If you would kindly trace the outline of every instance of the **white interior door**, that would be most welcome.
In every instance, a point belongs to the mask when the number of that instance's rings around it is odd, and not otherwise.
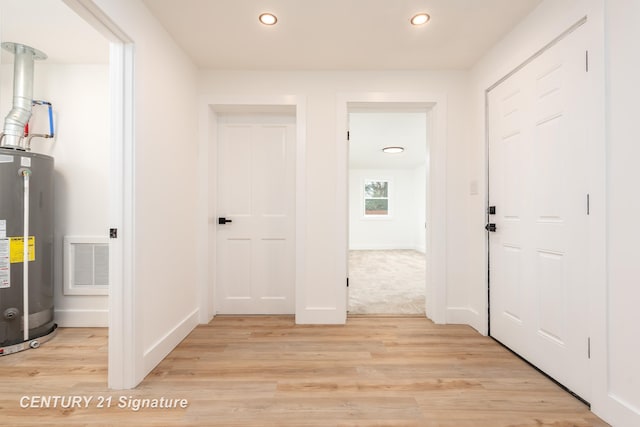
[[[216,312],[222,314],[293,314],[295,310],[294,299],[295,265],[294,243],[295,139],[295,117],[266,115],[242,116],[230,115],[221,119],[219,124],[218,147],[217,204],[218,208],[217,229]]]
[[[584,30],[579,28],[492,90],[489,94],[489,204],[497,210],[488,220],[496,225],[496,232],[489,233],[490,247],[490,326],[491,335],[584,399],[589,399],[588,340],[588,299],[585,274],[588,261],[588,161],[585,143],[589,125],[584,107],[589,100],[588,73],[585,66]]]

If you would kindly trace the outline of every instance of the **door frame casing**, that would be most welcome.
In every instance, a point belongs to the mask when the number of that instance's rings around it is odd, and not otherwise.
[[[110,79],[109,95],[111,103],[110,118],[110,139],[109,216],[110,226],[119,231],[117,239],[111,239],[109,246],[109,265],[108,358],[107,381],[109,389],[130,389],[136,386],[144,376],[143,352],[141,346],[142,326],[136,314],[134,276],[135,262],[134,239],[135,232],[134,211],[135,144],[134,125],[134,51],[135,45],[132,39],[120,28],[91,0],[62,0],[66,5],[88,24],[106,38],[110,45],[109,75]]]
[[[447,322],[446,291],[446,174],[446,95],[438,93],[394,93],[363,92],[359,93],[342,93],[337,96],[336,138],[337,146],[337,182],[336,209],[339,238],[336,246],[338,277],[348,277],[349,223],[349,203],[348,199],[349,171],[349,153],[347,139],[349,107],[361,106],[384,107],[419,107],[424,108],[427,115],[427,150],[428,154],[427,171],[426,219],[427,223],[426,236],[427,253],[426,300],[426,316],[436,323],[443,324]],[[336,312],[344,316],[343,322],[346,322],[348,292],[345,285],[343,295],[339,298]]]
[[[280,107],[295,108],[296,139],[295,144],[295,220],[294,255],[295,281],[294,289],[296,322],[302,311],[301,297],[304,293],[305,238],[306,222],[305,216],[306,196],[306,98],[302,95],[277,95],[271,96],[212,95],[200,97],[200,133],[198,164],[199,200],[197,212],[199,237],[197,244],[198,264],[199,299],[200,303],[199,323],[208,323],[215,315],[216,305],[215,301],[216,287],[216,232],[215,221],[217,213],[217,190],[215,185],[210,185],[211,180],[217,172],[218,122],[218,112],[255,113],[274,112]]]

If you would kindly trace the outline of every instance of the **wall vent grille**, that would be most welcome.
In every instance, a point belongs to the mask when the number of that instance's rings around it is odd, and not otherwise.
[[[64,236],[64,295],[108,295],[109,279],[109,242],[107,237],[88,237]]]

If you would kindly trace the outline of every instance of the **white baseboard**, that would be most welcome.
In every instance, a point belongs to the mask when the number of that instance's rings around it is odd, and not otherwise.
[[[419,252],[426,253],[426,248],[417,246],[397,245],[367,245],[363,246],[357,245],[353,245],[348,248],[351,250],[357,251],[360,250],[415,250]]]
[[[465,324],[470,326],[479,331],[481,331],[481,323],[480,314],[475,310],[469,307],[447,307],[446,318],[446,324]]]
[[[60,327],[108,327],[109,322],[108,319],[108,315],[109,311],[105,309],[101,310],[82,310],[72,309],[66,310],[63,309],[54,311],[54,320],[58,325]]]
[[[297,310],[295,317],[295,324],[315,324],[319,325],[340,324],[346,324],[346,310],[338,310],[337,307],[306,307],[302,310]]]
[[[144,352],[143,359],[145,372],[144,377],[163,360],[199,323],[199,309],[196,309],[180,322],[170,331],[166,335],[160,339]]]
[[[596,395],[591,397],[592,406],[591,407],[592,412],[600,417],[612,426],[636,426],[640,420],[640,409],[614,395],[610,392],[598,392]]]

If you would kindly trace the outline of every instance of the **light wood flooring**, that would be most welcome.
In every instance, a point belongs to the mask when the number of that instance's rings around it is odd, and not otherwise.
[[[483,337],[468,326],[438,326],[422,317],[351,317],[346,326],[295,326],[292,317],[217,317],[210,324],[197,327],[144,381],[136,390],[110,391],[106,390],[107,338],[105,329],[62,329],[56,338],[40,348],[0,358],[0,424],[12,426],[26,425],[213,426],[377,426],[499,427],[503,426],[598,427],[607,425],[591,413],[587,407],[489,338]],[[49,409],[20,408],[22,396],[92,396],[89,408]],[[133,403],[136,398],[155,399],[188,399],[187,409],[144,409],[118,408],[118,402]],[[111,408],[97,408],[101,395],[105,407],[108,396],[112,398]]]

